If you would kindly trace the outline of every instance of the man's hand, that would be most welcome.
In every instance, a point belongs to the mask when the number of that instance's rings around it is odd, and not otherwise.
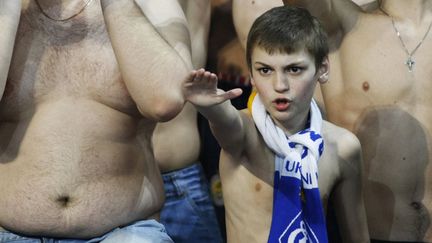
[[[242,94],[242,90],[239,88],[233,89],[226,92],[222,90],[217,88],[217,84],[218,80],[216,75],[202,69],[191,72],[185,81],[183,88],[185,99],[194,105],[200,107],[208,107],[222,103],[227,100],[235,98]]]

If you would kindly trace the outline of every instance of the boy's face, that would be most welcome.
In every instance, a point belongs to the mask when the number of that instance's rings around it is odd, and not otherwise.
[[[328,63],[327,57],[317,71],[314,58],[304,49],[291,54],[281,53],[276,51],[271,55],[263,48],[256,46],[253,50],[251,60],[252,83],[255,87],[266,109],[272,117],[275,122],[287,129],[297,126],[304,121],[305,117],[308,113],[311,101],[317,81],[322,82],[327,81]]]

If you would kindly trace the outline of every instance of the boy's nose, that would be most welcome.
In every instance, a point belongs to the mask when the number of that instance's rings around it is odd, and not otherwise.
[[[277,74],[274,81],[274,87],[275,91],[280,92],[284,92],[288,90],[289,90],[289,82],[288,78],[284,75],[283,75]]]

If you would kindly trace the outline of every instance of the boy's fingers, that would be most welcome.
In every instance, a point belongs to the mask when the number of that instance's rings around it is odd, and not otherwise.
[[[226,92],[221,95],[222,96],[224,100],[232,99],[237,97],[241,95],[243,91],[241,90],[243,89],[237,88],[235,89],[233,89]]]
[[[230,94],[232,98],[235,98],[241,95],[243,92],[241,88],[235,88],[237,89],[233,89],[229,91]]]
[[[207,71],[205,72],[204,72],[203,76],[202,80],[203,78],[203,82],[205,82],[210,83],[214,81],[214,79],[212,77],[212,73]]]
[[[218,80],[217,76],[213,73],[212,72],[209,78],[209,82],[210,82],[214,83],[212,82],[218,82]]]
[[[199,82],[206,82],[208,79],[209,78],[205,76],[208,76],[207,72],[203,69],[199,69],[196,77],[196,81]]]

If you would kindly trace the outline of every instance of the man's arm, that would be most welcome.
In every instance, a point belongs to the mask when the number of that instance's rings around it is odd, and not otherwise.
[[[0,64],[0,97],[2,96],[4,91],[13,50],[14,42],[19,22],[21,9],[21,1],[17,0],[0,0]]]
[[[136,103],[142,115],[157,121],[166,121],[176,116],[182,110],[184,103],[184,99],[181,88],[183,83],[191,69],[191,64],[185,62],[190,59],[181,56],[177,50],[157,31],[155,27],[143,13],[138,4],[133,0],[101,0],[105,20],[113,47],[122,75],[122,77],[132,97]],[[166,6],[168,11],[171,6]],[[163,10],[162,8],[161,13],[166,14]]]
[[[232,11],[234,26],[239,40],[244,50],[246,50],[247,37],[250,29],[252,25],[256,18],[257,18],[265,12],[273,7],[282,6],[283,4],[281,0],[257,0],[253,1],[237,0],[232,0]]]
[[[178,54],[183,60],[189,69],[192,69],[192,54],[191,31],[182,4],[181,5],[182,0],[134,0],[148,20],[160,35]]]
[[[184,85],[184,93],[187,100],[195,106],[195,107],[208,121],[213,134],[217,140],[222,149],[233,156],[240,156],[245,146],[246,132],[245,124],[241,112],[231,105],[230,100],[239,96],[242,94],[242,90],[238,88],[232,90],[226,91],[217,88],[217,76],[212,73],[204,71],[204,69],[200,69],[200,70],[192,72],[190,78]]]
[[[369,242],[369,238],[364,201],[362,190],[362,160],[360,143],[354,135],[350,134],[350,136],[343,137],[339,147],[340,165],[341,179],[332,192],[333,195],[332,200],[335,210],[339,228],[343,242]]]
[[[207,60],[208,42],[208,37],[210,25],[211,9],[211,0],[179,0],[185,13],[189,28],[190,32],[191,44],[191,50],[192,62],[194,69],[204,68]]]
[[[330,42],[332,49],[334,49],[338,47],[344,35],[350,31],[354,27],[356,23],[360,13],[363,11],[357,4],[350,0],[283,0],[284,5],[293,5],[306,8],[313,15],[320,19],[327,32],[329,36]]]

